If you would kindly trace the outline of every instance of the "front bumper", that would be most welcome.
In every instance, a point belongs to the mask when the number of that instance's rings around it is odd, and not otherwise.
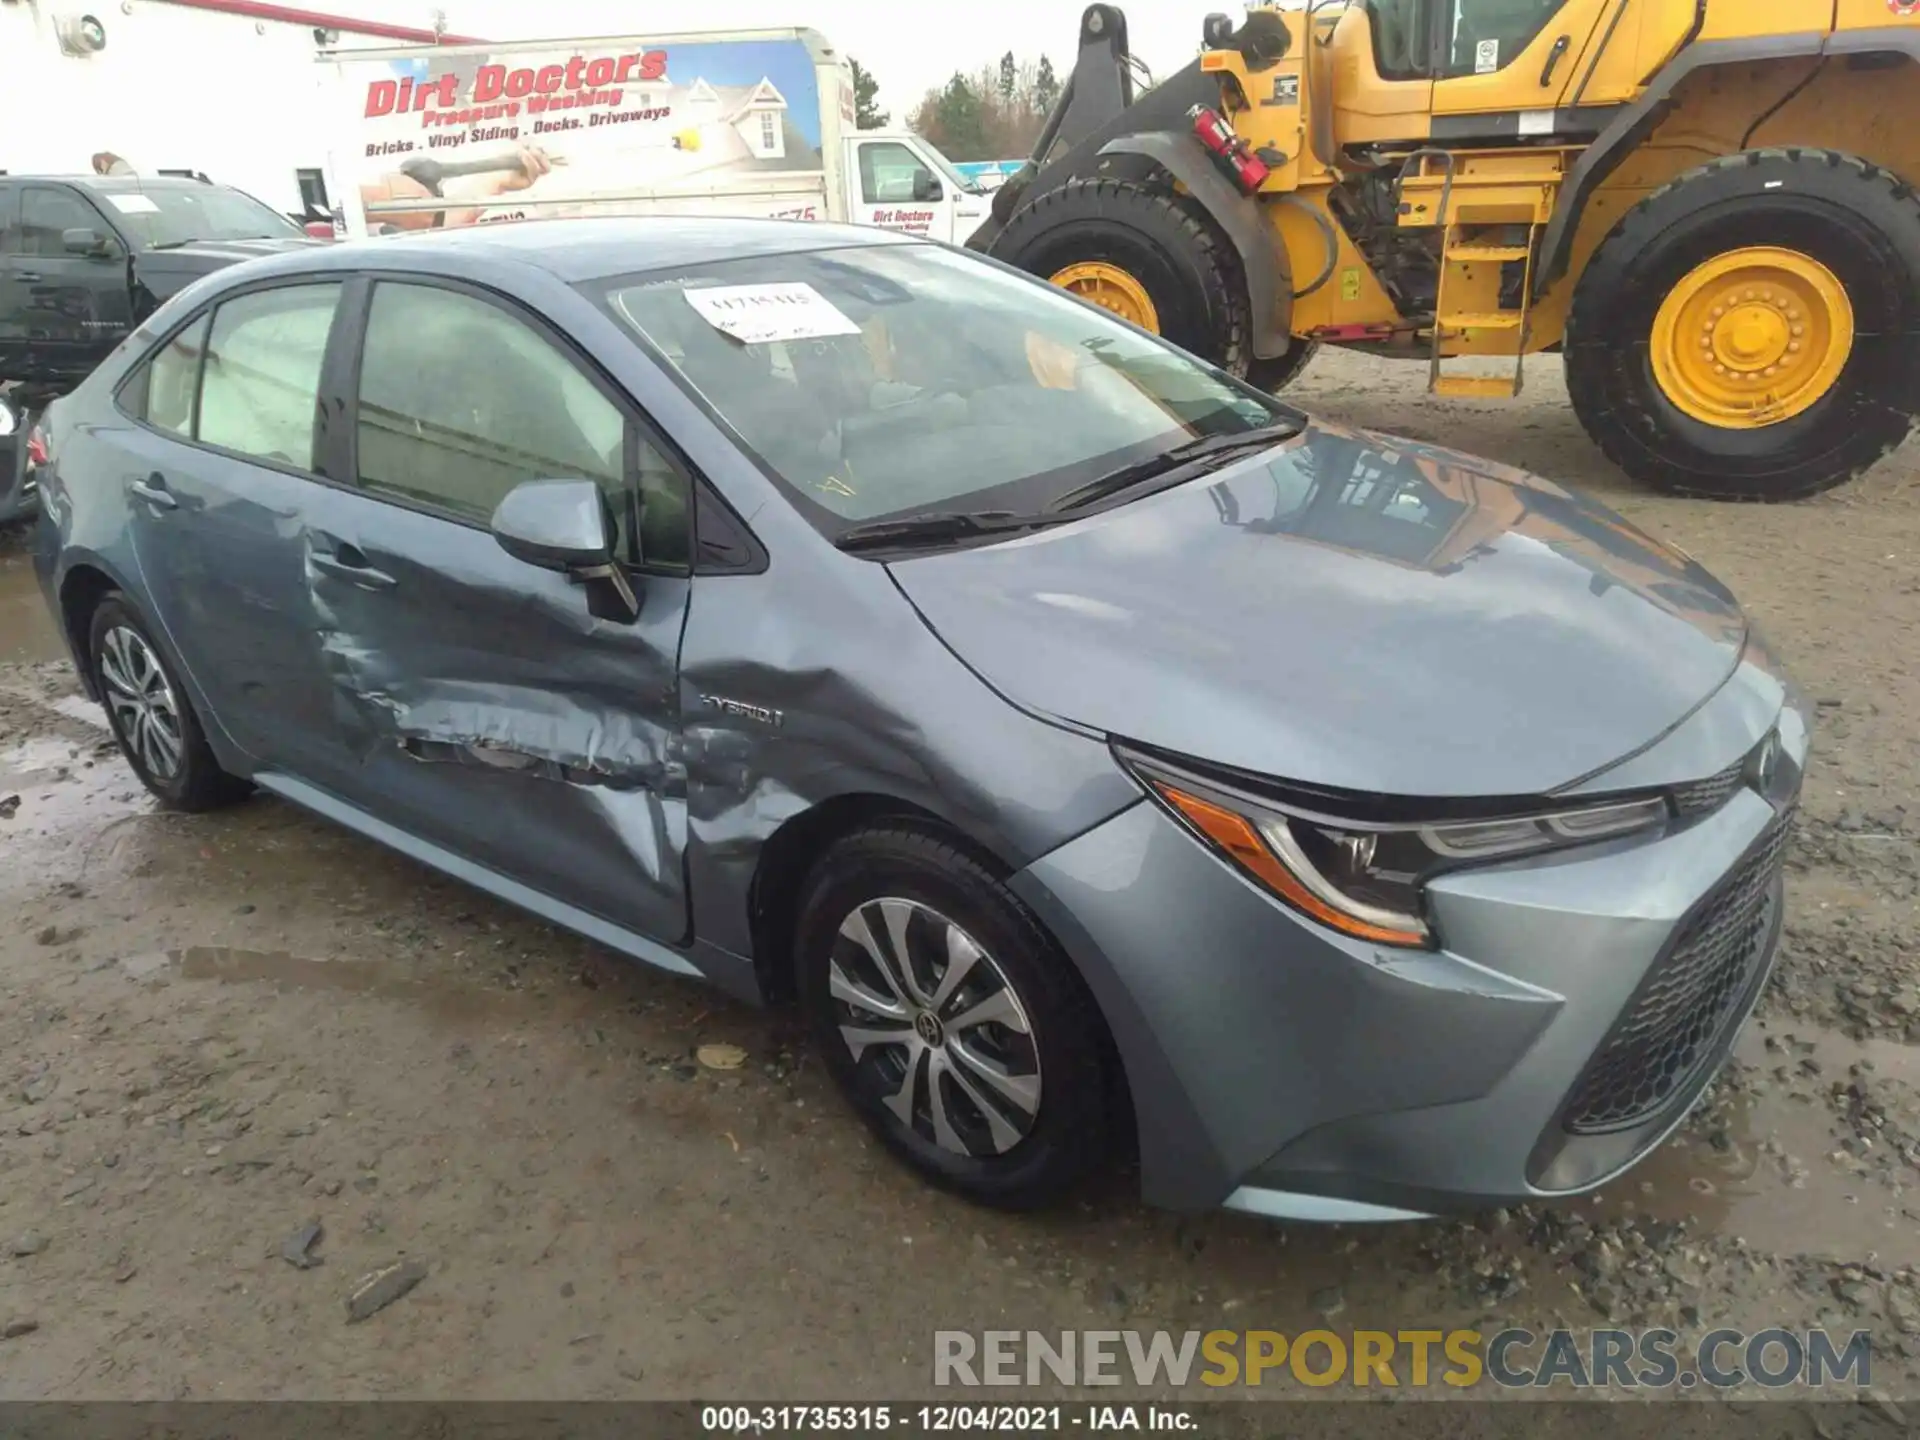
[[[1356,943],[1306,921],[1213,857],[1154,805],[1144,802],[1032,865],[1014,883],[1049,922],[1088,980],[1117,1040],[1138,1119],[1143,1192],[1149,1202],[1186,1210],[1226,1205],[1267,1215],[1328,1220],[1393,1219],[1591,1190],[1631,1166],[1676,1126],[1719,1067],[1763,987],[1779,941],[1779,856],[1807,752],[1806,714],[1780,681],[1746,666],[1733,693],[1688,723],[1714,738],[1693,773],[1708,775],[1747,752],[1777,723],[1782,760],[1764,794],[1751,783],[1667,836],[1446,876],[1429,891],[1441,950],[1417,953]],[[1616,1092],[1639,1083],[1632,1044],[1691,971],[1732,886],[1746,886],[1744,950],[1720,968],[1678,1070],[1636,1104]],[[1754,705],[1771,684],[1772,710]],[[1751,721],[1730,727],[1733,708]]]

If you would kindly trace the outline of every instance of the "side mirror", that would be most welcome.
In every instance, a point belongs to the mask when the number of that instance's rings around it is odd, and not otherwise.
[[[932,202],[941,200],[945,194],[942,185],[937,177],[926,171],[916,171],[913,180],[913,199],[917,202]]]
[[[639,601],[615,552],[617,531],[607,500],[597,483],[585,480],[537,480],[520,483],[501,500],[492,517],[490,529],[500,547],[511,557],[538,568],[562,572],[588,589],[590,611],[597,617],[630,623],[639,617]]]
[[[73,228],[62,231],[62,247],[67,253],[92,258],[104,258],[111,254],[108,238],[90,228]]]

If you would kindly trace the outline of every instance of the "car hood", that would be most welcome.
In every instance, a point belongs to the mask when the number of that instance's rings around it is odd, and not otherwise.
[[[1730,678],[1745,643],[1746,621],[1729,592],[1689,558],[1651,539],[1596,503],[1520,472],[1429,446],[1321,425],[1257,458],[1075,523],[1008,542],[903,561],[890,568],[931,628],[989,683],[1020,706],[1113,735],[1239,769],[1312,785],[1394,796],[1537,796],[1585,778],[1647,745],[1682,720]]]
[[[315,247],[328,242],[301,236],[271,239],[219,241],[215,240],[198,241],[178,247],[138,252],[133,261],[135,277],[159,300],[167,299],[197,279],[214,271],[252,259]]]

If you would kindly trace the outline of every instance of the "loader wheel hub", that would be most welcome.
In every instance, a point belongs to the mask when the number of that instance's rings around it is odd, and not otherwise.
[[[1654,373],[1669,401],[1693,419],[1722,428],[1755,429],[1783,422],[1810,409],[1834,387],[1848,363],[1855,340],[1854,313],[1846,289],[1828,267],[1804,253],[1772,247],[1753,247],[1726,253],[1699,266],[1675,286],[1656,316],[1651,344]]]
[[[1160,328],[1157,310],[1146,288],[1126,270],[1105,262],[1083,262],[1068,266],[1051,276],[1051,282],[1141,328],[1157,334]]]

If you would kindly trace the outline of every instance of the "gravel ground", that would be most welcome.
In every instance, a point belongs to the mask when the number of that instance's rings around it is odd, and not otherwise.
[[[896,1396],[930,1395],[933,1328],[1306,1328],[1628,1324],[1869,1327],[1888,1421],[1920,1409],[1920,971],[1914,946],[1920,882],[1920,450],[1910,447],[1848,491],[1790,508],[1717,507],[1638,494],[1589,446],[1568,412],[1557,366],[1538,365],[1527,402],[1507,407],[1440,401],[1419,394],[1420,371],[1331,354],[1315,363],[1297,397],[1329,417],[1461,446],[1586,486],[1705,562],[1738,590],[1822,707],[1803,832],[1790,859],[1787,949],[1735,1065],[1677,1138],[1620,1186],[1582,1203],[1381,1229],[1315,1228],[1147,1212],[1123,1183],[1067,1213],[1017,1219],[978,1211],[928,1190],[887,1160],[840,1105],[793,1023],[619,960],[269,799],[202,819],[158,814],[113,751],[47,631],[17,538],[0,540],[0,1336],[0,1398]],[[362,1278],[392,1267],[375,1315],[349,1318]],[[720,1041],[745,1048],[743,1069],[705,1069],[695,1050]]]

